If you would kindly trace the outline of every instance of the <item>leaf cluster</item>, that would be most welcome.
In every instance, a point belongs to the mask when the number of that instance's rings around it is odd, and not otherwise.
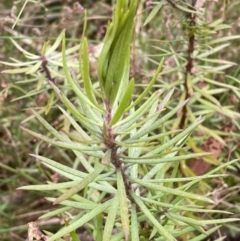
[[[91,231],[95,240],[166,240],[173,241],[180,237],[189,237],[188,241],[201,240],[217,229],[214,225],[239,220],[235,218],[217,219],[199,219],[199,213],[228,214],[230,212],[214,210],[210,207],[215,203],[210,198],[198,194],[195,190],[201,181],[210,178],[224,177],[220,170],[236,163],[238,159],[219,165],[216,159],[210,157],[210,153],[199,150],[190,137],[195,129],[203,131],[219,141],[224,142],[223,138],[216,132],[203,125],[204,117],[209,120],[216,112],[231,119],[238,126],[237,121],[239,114],[231,110],[229,106],[223,107],[213,95],[222,93],[229,89],[237,92],[238,88],[213,80],[214,76],[234,64],[230,62],[207,58],[211,55],[226,47],[223,43],[239,36],[234,36],[211,40],[211,34],[226,27],[220,20],[208,26],[202,21],[202,12],[198,11],[187,4],[173,6],[185,16],[183,31],[187,31],[188,45],[188,56],[177,53],[170,45],[158,57],[172,57],[177,65],[171,72],[179,73],[179,80],[173,86],[177,87],[168,91],[161,89],[154,91],[152,87],[158,86],[159,76],[164,78],[168,71],[164,70],[164,59],[161,60],[154,75],[145,88],[138,95],[134,95],[134,78],[129,80],[130,62],[130,45],[133,33],[138,1],[119,0],[116,4],[112,21],[108,25],[103,47],[97,64],[98,82],[93,84],[90,73],[88,40],[84,37],[86,25],[79,45],[66,49],[65,32],[61,33],[52,46],[46,41],[39,56],[23,49],[16,41],[12,40],[16,48],[22,52],[30,61],[23,63],[16,63],[1,62],[18,68],[4,72],[15,74],[23,73],[33,75],[38,79],[40,75],[47,79],[46,84],[53,96],[45,110],[46,115],[54,104],[57,96],[61,103],[58,107],[68,127],[58,131],[40,113],[32,108],[33,115],[51,135],[40,134],[22,126],[21,128],[34,137],[58,148],[73,151],[75,158],[73,167],[69,167],[56,160],[37,154],[32,155],[44,166],[61,176],[61,182],[38,185],[24,186],[20,188],[26,190],[55,191],[54,197],[47,197],[48,201],[60,206],[39,218],[44,219],[58,215],[68,219],[64,227],[54,234],[47,232],[49,241],[58,240],[70,233],[72,240],[79,240],[74,231],[86,225]],[[203,175],[186,177],[178,171],[187,160],[201,157],[220,166]],[[148,25],[162,6],[162,3],[154,9],[145,22]],[[169,103],[181,88],[181,83],[183,87],[182,95],[178,96],[178,101]],[[65,88],[60,88],[56,83],[56,78],[64,79]],[[69,56],[79,50],[78,60],[70,61]],[[68,90],[72,91],[77,98],[73,101],[68,97]],[[206,84],[204,89],[199,88],[198,83],[204,80]],[[62,42],[61,54],[55,51]],[[177,119],[176,114],[182,112],[182,116]],[[212,85],[223,88],[212,89]],[[199,234],[196,238],[194,234],[196,230]],[[194,74],[194,68],[199,70]],[[81,170],[76,169],[80,164]],[[215,66],[208,66],[211,62]],[[188,150],[189,145],[193,151]],[[24,97],[30,97],[29,93]]]

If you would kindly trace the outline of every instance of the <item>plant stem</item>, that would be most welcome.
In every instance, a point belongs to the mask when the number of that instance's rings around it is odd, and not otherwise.
[[[110,106],[110,101],[106,100],[105,101],[105,105],[107,113],[106,112],[105,120],[105,124],[106,130],[104,134],[104,142],[107,147],[107,148],[111,150],[111,163],[115,166],[116,170],[120,170],[123,177],[124,184],[127,196],[131,202],[131,203],[135,203],[135,202],[130,193],[131,193],[132,189],[131,181],[130,181],[123,165],[123,163],[118,153],[117,154],[118,149],[118,145],[116,145],[115,141],[115,137],[114,132],[112,126],[110,126],[110,124],[112,117],[112,110]]]
[[[191,76],[192,75],[193,63],[194,60],[192,56],[195,48],[195,36],[196,18],[196,14],[194,13],[188,13],[187,12],[186,17],[189,22],[188,28],[189,32],[188,37],[188,42],[187,59],[187,63],[185,71],[184,86],[185,96],[185,100],[186,100],[190,97],[189,90],[188,82],[189,76]],[[186,121],[187,111],[187,107],[188,106],[184,105],[182,110],[182,114],[179,126],[181,130],[182,128],[183,130]],[[191,6],[187,7],[191,10],[195,10],[195,5],[197,1],[198,0],[192,0]]]

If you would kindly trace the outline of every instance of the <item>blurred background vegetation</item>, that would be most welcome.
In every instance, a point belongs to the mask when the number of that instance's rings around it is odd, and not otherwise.
[[[28,154],[36,151],[45,156],[62,162],[71,165],[73,157],[71,152],[54,148],[38,141],[23,131],[18,126],[30,116],[29,106],[38,109],[48,105],[51,98],[51,91],[43,84],[27,75],[17,75],[1,74],[0,81],[0,236],[0,241],[17,240],[25,240],[27,236],[27,223],[35,220],[41,215],[48,211],[49,205],[40,193],[15,190],[19,186],[44,183],[47,179],[55,180],[59,178],[47,170],[45,170]],[[19,50],[15,48],[10,39],[14,39],[18,44],[31,53],[40,53],[44,42],[48,40],[52,42],[65,28],[68,41],[68,47],[78,44],[82,33],[83,21],[83,14],[82,9],[87,9],[88,15],[88,26],[86,35],[91,43],[89,50],[92,55],[91,75],[96,78],[96,59],[101,48],[101,43],[104,37],[107,23],[111,17],[113,1],[98,1],[90,0],[86,1],[62,0],[23,1],[1,0],[0,5],[0,61],[8,61],[12,58],[23,61],[26,59]],[[164,56],[164,50],[172,48],[179,53],[184,52],[184,44],[178,40],[180,35],[185,35],[182,15],[170,5],[166,5],[148,24],[142,26],[154,6],[154,1],[140,1],[133,43],[131,73],[140,87],[145,85],[156,69],[158,58]],[[230,175],[225,179],[208,181],[206,190],[217,200],[216,208],[222,209],[234,212],[235,217],[240,217],[240,194],[239,190],[240,172],[240,165],[236,164],[227,171]],[[240,34],[240,0],[221,0],[198,0],[198,3],[203,5],[206,10],[206,22],[211,23],[219,19],[232,26],[216,33],[216,38]],[[217,141],[215,147],[220,151],[216,158],[222,163],[240,156],[240,147],[239,128],[229,119],[217,114],[204,124],[210,129],[217,129],[227,144],[222,147]],[[240,39],[230,41],[230,46],[217,53],[216,58],[237,63],[224,71],[224,75],[215,76],[219,82],[230,84],[240,89],[240,69],[239,65]],[[171,72],[175,67],[175,63],[172,57],[166,54],[165,71],[170,70],[158,80],[155,88],[168,88],[176,87],[178,91],[175,97],[179,98],[181,90],[178,86],[178,72]],[[232,105],[236,112],[240,113],[240,95],[233,91],[228,91],[215,97],[224,106]],[[53,105],[51,110],[46,116],[47,121],[57,128],[63,128],[63,117]],[[240,230],[240,226],[237,222],[230,225],[225,225],[221,235],[227,234],[228,240],[234,240]],[[52,228],[53,233],[61,224],[58,218],[37,223],[43,228]],[[24,123],[26,127],[40,133],[46,131],[33,119]],[[193,159],[193,164],[188,164],[193,171],[200,170],[200,174],[211,168],[211,166],[202,164],[196,168]],[[91,235],[87,235],[87,230],[82,230],[82,240],[91,240]],[[199,145],[203,150],[209,139],[200,138]],[[18,20],[16,26],[12,27],[25,3],[25,7]],[[8,69],[5,65],[0,64],[0,71]],[[239,81],[231,81],[226,75],[230,75]]]

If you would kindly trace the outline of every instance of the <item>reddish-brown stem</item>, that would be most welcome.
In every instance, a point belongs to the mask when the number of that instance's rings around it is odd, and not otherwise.
[[[44,73],[45,73],[47,80],[53,82],[54,84],[54,78],[52,78],[51,74],[47,66],[48,62],[46,58],[43,56],[41,58],[42,62],[41,66]]]
[[[115,166],[116,170],[120,170],[122,174],[126,192],[129,199],[132,203],[136,203],[135,202],[131,196],[132,186],[132,184],[128,177],[128,176],[124,168],[122,161],[118,152],[118,146],[115,142],[115,137],[114,133],[113,128],[110,124],[112,116],[112,110],[110,106],[110,102],[106,100],[105,101],[105,105],[107,113],[106,112],[105,121],[105,125],[104,142],[107,147],[107,148],[111,150],[111,163]]]
[[[184,86],[185,96],[185,100],[187,100],[190,96],[188,83],[188,79],[191,74],[192,76],[193,62],[194,61],[193,56],[192,57],[195,47],[195,29],[194,29],[196,25],[196,14],[194,13],[189,13],[186,15],[188,22],[189,20],[188,31],[189,29],[188,39],[188,43],[187,60],[187,64],[185,69]],[[182,109],[182,114],[179,126],[180,129],[183,129],[186,121],[187,113],[187,107],[185,104],[184,107]],[[197,0],[192,0],[191,8],[190,6],[189,9],[191,10],[195,10],[195,7],[194,9]]]

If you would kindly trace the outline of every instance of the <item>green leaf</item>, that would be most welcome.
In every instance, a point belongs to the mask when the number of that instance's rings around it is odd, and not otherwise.
[[[37,55],[35,55],[29,52],[24,49],[14,40],[10,38],[11,41],[19,51],[23,53],[27,58],[35,59],[35,60],[39,59],[39,56]]]
[[[206,176],[211,175],[218,172],[222,169],[227,167],[228,166],[233,165],[234,163],[239,161],[240,159],[237,159],[224,163],[221,165],[208,172],[208,173],[203,176]],[[197,180],[194,180],[181,186],[180,189],[186,189],[192,186],[198,182]]]
[[[67,142],[71,143],[72,141],[66,136],[61,134],[56,130],[47,122],[36,112],[32,109],[32,111],[37,118],[49,132],[50,132],[59,140],[63,142]],[[93,169],[89,163],[86,159],[83,154],[80,153],[73,150],[73,151],[77,157],[80,159],[82,164],[90,173]],[[86,143],[92,139],[87,135],[80,131],[79,134],[80,132],[85,139],[86,137]],[[78,131],[81,129],[78,124],[74,121],[73,127],[74,126]],[[67,113],[62,110],[68,118],[73,121],[73,120]],[[77,129],[76,124],[78,127]]]
[[[79,178],[83,178],[86,177],[87,174],[72,168],[68,167],[67,166],[54,161],[48,158],[37,155],[32,155],[34,154],[30,155],[33,156],[39,160],[41,160],[43,164],[55,172],[74,181],[79,181]],[[93,183],[89,184],[90,187],[95,189],[100,190],[104,192],[114,194],[116,193],[116,189],[111,186],[101,182],[101,184],[95,183]]]
[[[104,165],[109,165],[111,161],[111,156],[112,150],[108,148],[107,151],[106,151],[101,163]]]
[[[77,86],[74,80],[71,75],[67,64],[66,51],[66,44],[65,35],[63,35],[62,42],[62,60],[64,73],[68,82],[75,93],[79,98],[79,99],[83,101],[87,104],[96,109],[102,112],[103,112],[103,109],[97,105],[95,104],[97,103],[92,103],[80,90]]]
[[[229,61],[220,59],[216,59],[202,58],[198,58],[199,60],[209,63],[225,64],[232,65],[232,66],[236,65],[236,63]]]
[[[186,198],[202,201],[210,203],[212,203],[214,202],[210,199],[206,197],[195,194],[188,192],[183,191],[176,188],[168,188],[161,185],[159,185],[153,184],[148,182],[148,180],[142,180],[135,178],[130,177],[133,182],[141,185],[150,189],[157,190],[164,193],[171,194],[176,196],[180,196]]]
[[[41,50],[41,54],[43,57],[46,53],[46,51],[49,45],[50,41],[49,40],[45,42],[44,42],[43,46]],[[61,34],[60,35],[61,37]]]
[[[115,41],[113,44],[111,52],[110,51],[111,57],[110,55],[105,85],[105,94],[108,99],[110,98],[110,105],[113,106],[114,102],[119,91],[119,87],[121,82],[124,75],[126,79],[125,70],[128,69],[130,58],[130,43],[132,35],[135,13],[137,5],[137,0],[130,1],[129,9],[126,11],[125,15],[119,23],[119,31],[121,31],[118,36],[115,36]]]
[[[166,241],[177,241],[169,232],[169,231],[164,228],[156,219],[150,211],[145,205],[140,198],[135,194],[133,193],[131,194],[133,198],[139,207],[143,212],[146,216],[146,217],[157,229],[160,235],[164,237]]]
[[[219,113],[232,119],[240,119],[240,114],[229,109],[226,108],[228,107],[223,107],[219,108],[221,107],[215,105],[208,101],[196,96],[196,99],[206,108],[210,108]]]
[[[13,58],[10,59],[14,61],[15,62],[14,63],[2,61],[0,61],[0,63],[8,66],[18,67],[25,66],[30,66],[36,63],[37,62],[39,61],[35,61],[23,62],[23,63],[18,61]],[[16,60],[17,63],[15,63]],[[3,72],[4,71],[0,72],[3,73]]]
[[[149,141],[159,140],[164,137],[167,137],[171,135],[176,134],[181,132],[181,130],[174,130],[170,131],[166,131],[160,134],[158,134],[151,136],[146,137],[136,140],[127,140],[123,143],[127,143],[125,144],[127,147],[127,144],[132,144],[130,143],[135,144],[145,142],[151,142]]]
[[[213,40],[208,43],[209,45],[223,42],[232,40],[237,39],[239,39],[240,37],[240,35],[230,35],[232,36],[221,37],[223,38],[218,38],[214,40]]]
[[[154,104],[151,109],[150,108],[149,116],[146,118],[144,118],[143,122],[140,122],[137,124],[141,126],[137,132],[141,132],[141,131],[146,129],[154,124],[157,118],[163,110],[167,103],[170,99],[174,91],[174,89],[172,89],[164,98],[159,105],[155,107],[154,106]],[[142,123],[146,121],[146,123],[144,124]],[[153,107],[154,107],[154,109],[152,109]]]
[[[54,241],[61,237],[62,237],[67,234],[68,234],[73,231],[84,225],[84,224],[88,222],[98,215],[98,214],[102,212],[111,206],[112,202],[112,199],[102,204],[100,204],[95,208],[91,211],[89,212],[79,219],[74,221],[75,222],[71,222],[69,226],[61,229],[55,234],[48,239],[48,241]]]
[[[104,115],[99,112],[100,111],[94,109],[87,104],[83,101],[79,101],[81,102],[79,103],[81,106],[81,111],[84,115],[85,116],[90,120],[92,120],[96,123],[102,124],[103,122],[103,117]]]
[[[94,141],[89,137],[89,136],[81,127],[64,109],[59,106],[58,107],[70,122],[72,125],[76,130],[84,139],[87,142],[85,143],[90,143]]]
[[[154,149],[143,156],[141,157],[150,157],[154,155],[158,154],[175,144],[177,145],[181,145],[184,141],[198,125],[202,122],[203,122],[203,119],[198,118],[195,122],[190,125],[184,130],[180,133],[167,142],[159,146],[158,146]]]
[[[89,65],[88,46],[87,39],[85,38],[83,38],[81,42],[80,49],[80,56],[79,58],[80,70],[84,83],[84,88],[89,99],[95,106],[99,108],[95,97],[92,84],[89,73]]]
[[[101,133],[102,133],[99,127],[102,127],[102,123],[97,123],[94,121],[87,118],[79,112],[69,99],[57,88],[58,87],[51,82],[50,83],[50,84],[57,94],[60,99],[64,104],[67,108],[78,121],[88,130],[101,137]]]
[[[24,67],[26,68],[21,68],[15,69],[5,70],[0,73],[15,74],[26,73],[32,69],[32,67]]]
[[[44,230],[44,233],[48,235],[49,237],[53,236],[53,233],[52,233],[48,231]],[[67,240],[59,238],[55,241],[65,241]],[[34,241],[35,241],[35,240],[34,239]]]
[[[156,80],[158,76],[158,75],[162,69],[163,64],[164,62],[164,58],[162,58],[161,62],[160,62],[158,67],[152,79],[149,83],[145,89],[138,97],[134,102],[134,103],[130,105],[127,109],[127,111],[135,106],[140,103],[147,94],[148,94]],[[162,91],[163,93],[163,90],[159,90]]]
[[[52,91],[49,98],[46,106],[45,107],[45,115],[47,115],[51,109],[52,108],[55,96],[55,92]]]
[[[204,97],[206,98],[217,105],[217,106],[221,108],[221,105],[217,99],[215,98],[210,94],[209,95],[207,91],[203,89],[203,90],[199,88],[194,85],[193,84],[193,89],[198,93],[201,95],[201,99],[203,95],[203,97]]]
[[[72,241],[81,241],[76,233],[76,231],[74,230],[70,232],[70,235],[72,239]],[[65,225],[65,226],[69,226],[69,222],[65,220],[64,219]]]
[[[152,165],[160,163],[164,163],[180,161],[190,159],[204,156],[211,155],[210,153],[197,153],[195,154],[190,154],[178,156],[172,157],[161,157],[163,158],[155,157],[140,157],[136,158],[124,157],[123,162],[126,163],[143,164]],[[164,149],[166,149],[165,147]]]
[[[189,177],[175,178],[157,178],[152,180],[148,180],[148,182],[153,183],[166,183],[181,182],[185,182],[189,181],[196,180],[198,179],[199,181],[205,179],[211,178],[224,177],[229,176],[226,174],[215,174],[217,175],[212,175],[204,176],[206,175],[198,176]]]
[[[29,70],[24,73],[27,74],[35,74],[33,73],[37,72],[37,69],[38,71],[42,63],[41,62],[37,62],[36,64],[29,68]]]
[[[198,68],[202,70],[205,74],[210,73],[225,73],[221,70],[229,69],[228,68],[232,67],[232,64],[226,64],[224,65],[223,65],[215,67],[209,65],[199,66],[201,65],[195,66]]]
[[[174,218],[182,221],[185,222],[200,226],[204,226],[214,224],[214,225],[219,224],[230,222],[236,222],[240,220],[239,218],[230,218],[220,219],[204,220],[195,220],[191,218],[185,217],[182,216],[177,214],[171,213],[172,214],[168,214],[170,215]]]
[[[161,208],[165,208],[163,207],[169,208],[169,211],[173,210],[175,212],[184,212],[182,211],[190,212],[195,213],[193,212],[200,213],[209,213],[228,214],[232,214],[231,212],[219,210],[207,209],[204,207],[195,206],[197,207],[192,206],[178,205],[170,203],[162,202],[153,200],[153,199],[141,197],[141,199],[145,202],[153,204],[160,207]]]
[[[130,137],[129,140],[138,139],[143,136],[149,133],[154,130],[154,129],[159,128],[160,125],[166,121],[171,117],[180,109],[190,100],[188,99],[186,100],[181,103],[176,107],[170,111],[164,116],[157,121],[152,125],[144,130],[143,130],[140,132],[138,132]]]
[[[176,4],[176,7],[181,10],[187,13],[189,13],[197,15],[200,13],[196,11],[186,7],[184,7],[178,4]]]
[[[98,206],[98,204],[94,203],[89,203],[78,201],[80,200],[76,201],[65,200],[60,203],[60,204],[64,206],[71,207],[76,209],[85,210],[87,211],[92,210]],[[46,199],[51,202],[53,202],[53,206],[54,205],[56,200],[58,199],[54,198],[47,197]],[[79,194],[78,197],[80,197]],[[74,198],[74,196],[71,197]]]
[[[203,233],[199,235],[196,237],[190,239],[187,241],[200,241],[209,236],[211,236],[209,235],[213,233],[218,230],[219,230],[220,226],[216,226],[216,227],[210,229],[206,231],[206,234],[203,234]],[[225,240],[225,236],[220,239],[214,240],[215,241],[223,241],[224,238]]]
[[[136,205],[134,204],[132,204],[131,213],[131,240],[134,241],[132,240],[136,241],[140,241],[139,236],[140,238],[139,233],[139,223],[137,219],[137,214]]]
[[[120,131],[125,130],[129,127],[136,123],[137,120],[147,112],[148,112],[152,105],[156,102],[158,102],[159,97],[163,92],[163,90],[160,90],[155,92],[136,110],[136,111],[125,118],[117,123],[116,122],[115,128],[118,127],[116,130],[116,132]]]
[[[103,241],[102,236],[103,238],[103,221],[105,226],[105,222],[103,220],[103,213],[99,213],[94,220],[95,230],[95,240],[98,241]]]
[[[25,95],[21,96],[17,98],[12,99],[11,101],[14,102],[22,99],[29,98],[32,96],[35,96],[45,91],[47,91],[43,89],[41,90],[37,91],[39,90],[34,90],[30,92],[29,92]],[[18,87],[15,89],[21,90],[22,90],[22,89]]]
[[[82,152],[96,157],[102,157],[102,154],[99,153],[102,153],[97,151],[104,149],[100,147],[95,147],[80,145],[79,143],[71,142],[70,140],[67,142],[56,141],[45,136],[32,131],[28,129],[21,126],[21,130],[22,129],[27,132],[33,136],[55,146],[56,146],[72,150],[74,150]]]
[[[203,76],[203,80],[207,82],[208,83],[212,84],[213,85],[219,86],[233,90],[235,90],[239,91],[240,89],[238,87],[228,84],[224,83],[211,79],[207,78]]]
[[[86,187],[89,183],[93,182],[94,179],[104,170],[104,166],[100,164],[96,167],[96,169],[95,170],[85,177],[78,183],[56,199],[54,203],[54,204],[58,204],[65,200],[70,198],[75,194],[79,192]]]
[[[120,233],[114,235],[111,239],[111,241],[123,241],[124,235],[122,231],[118,232]]]
[[[110,241],[113,229],[115,222],[116,217],[119,205],[119,200],[117,192],[115,196],[113,199],[112,204],[109,210],[105,225],[104,230],[103,237],[103,241]]]
[[[117,1],[116,4],[116,10],[114,11],[113,22],[108,24],[107,30],[104,41],[104,44],[98,60],[98,64],[97,68],[98,76],[100,82],[100,86],[104,89],[106,80],[108,65],[109,65],[110,53],[110,49],[112,46],[114,39],[116,35],[117,31],[119,31],[119,26],[121,7],[121,1]]]
[[[37,218],[39,219],[45,219],[60,215],[62,215],[64,213],[69,211],[70,209],[71,211],[71,207],[62,207],[64,208],[59,208],[55,210],[49,212],[45,214],[40,216],[40,217]]]
[[[152,10],[145,21],[143,25],[144,26],[148,24],[156,15],[160,9],[161,9],[164,4],[164,2],[161,2],[157,4]]]
[[[79,181],[79,178],[84,178],[86,175],[86,173],[80,171],[69,167],[60,163],[45,157],[38,155],[34,154],[30,154],[30,156],[32,156],[38,160],[40,160],[43,164],[47,164],[49,166],[56,168],[56,169],[64,171],[65,173],[69,173],[72,177],[71,180],[75,180]]]
[[[117,170],[117,184],[119,200],[120,209],[120,213],[123,230],[125,238],[125,240],[128,240],[130,233],[129,215],[128,210],[128,202],[126,192],[126,188],[124,183],[122,174],[120,170]]]
[[[47,191],[48,190],[56,190],[61,189],[70,188],[74,186],[79,183],[79,180],[75,180],[77,181],[73,181],[61,183],[53,183],[38,185],[31,185],[19,187],[18,189],[31,190]]]
[[[214,48],[210,48],[210,50],[207,50],[207,51],[200,54],[195,57],[199,59],[204,58],[215,53],[221,52],[219,51],[229,46],[231,44],[227,43],[227,44],[223,44]]]
[[[65,35],[65,31],[62,31],[61,33],[57,38],[54,43],[50,48],[46,50],[47,55],[48,55],[54,52],[59,46],[62,40]],[[42,55],[46,55],[43,53],[46,51],[43,51]]]
[[[191,226],[196,230],[200,232],[201,233],[202,233],[206,234],[205,230],[200,226],[203,226],[205,229],[206,227],[205,225],[200,225],[200,223],[198,221],[191,218],[185,217],[181,215],[176,214],[172,212],[167,212],[166,214],[169,218],[174,220],[178,220]]]
[[[111,121],[110,122],[110,126],[114,125],[122,116],[126,110],[126,108],[129,103],[131,99],[134,86],[134,79],[132,79],[129,83],[126,91],[119,105],[117,110],[116,111]]]

